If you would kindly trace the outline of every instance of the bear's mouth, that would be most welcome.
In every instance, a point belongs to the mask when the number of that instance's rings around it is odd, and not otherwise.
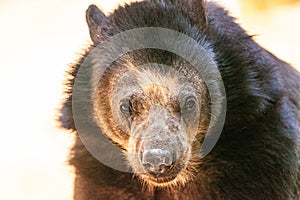
[[[179,172],[175,172],[166,174],[156,174],[148,173],[149,172],[140,174],[141,177],[143,181],[145,181],[151,184],[151,185],[158,186],[165,185],[174,181],[176,178]]]
[[[157,177],[151,176],[153,175],[145,174],[147,176],[146,180],[151,182],[151,183],[155,185],[156,184],[166,184],[173,181],[177,176],[177,174],[167,175],[161,175]]]
[[[148,181],[154,185],[160,186],[162,184],[167,184],[173,182],[177,177],[180,172],[184,169],[185,165],[184,159],[180,158],[170,166],[169,167],[164,173],[159,173],[147,172],[141,173],[143,180],[144,180]]]

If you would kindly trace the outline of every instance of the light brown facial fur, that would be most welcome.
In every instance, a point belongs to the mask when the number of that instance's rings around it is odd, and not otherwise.
[[[114,74],[114,76],[99,82],[108,86],[103,85],[97,88],[106,88],[110,93],[110,97],[109,101],[95,98],[94,107],[97,122],[107,136],[109,138],[123,150],[128,162],[129,167],[133,169],[134,173],[150,188],[155,187],[171,187],[175,185],[184,185],[187,181],[192,179],[195,172],[193,166],[199,164],[192,162],[199,157],[199,152],[192,154],[193,149],[199,149],[200,142],[204,136],[205,129],[201,122],[207,120],[202,113],[201,106],[207,99],[203,82],[193,83],[181,73],[172,68],[157,64],[151,64],[135,67],[131,64],[126,63],[127,69],[116,68],[119,73],[107,73],[108,76]],[[98,94],[103,94],[104,90],[100,90]],[[203,108],[206,113],[208,108]],[[105,80],[111,80],[106,83]]]

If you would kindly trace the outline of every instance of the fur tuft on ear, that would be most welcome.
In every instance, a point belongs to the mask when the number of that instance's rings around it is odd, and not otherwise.
[[[89,28],[90,36],[93,42],[96,43],[100,41],[101,41],[103,31],[103,27],[107,24],[107,16],[95,5],[90,5],[87,10],[86,13],[86,20]]]

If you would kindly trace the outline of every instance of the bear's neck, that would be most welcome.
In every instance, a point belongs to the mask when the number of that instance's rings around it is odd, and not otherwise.
[[[154,194],[153,199],[158,200],[164,200],[169,199],[178,200],[189,199],[206,200],[210,200],[221,199],[218,197],[212,197],[212,196],[206,187],[196,181],[193,181],[188,183],[185,187],[180,188],[164,189],[156,189]]]

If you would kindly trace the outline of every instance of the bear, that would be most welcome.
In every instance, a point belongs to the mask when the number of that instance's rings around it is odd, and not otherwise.
[[[59,112],[59,121],[62,127],[75,133],[75,143],[71,150],[69,162],[75,169],[74,200],[111,199],[156,199],[235,200],[294,200],[299,199],[299,184],[300,88],[300,74],[288,64],[260,46],[228,13],[224,8],[216,3],[203,0],[144,0],[119,7],[107,17],[97,6],[92,5],[87,9],[86,18],[93,43],[68,70],[65,85],[65,97]],[[117,57],[112,54],[126,47],[128,38],[117,40],[114,36],[131,30],[142,31],[141,39],[150,38],[150,43],[167,43],[168,36],[173,37],[173,31],[187,36],[193,40],[188,50],[185,43],[174,40],[174,45],[184,46],[185,55],[195,55],[196,63],[169,50],[154,48],[140,48],[121,53]],[[204,155],[202,151],[206,137],[216,141]],[[214,113],[213,108],[225,101],[226,105],[220,108],[225,114],[224,122],[218,127],[224,113]],[[165,33],[162,41],[149,28],[156,28]],[[220,131],[220,135],[208,134],[211,129],[210,122]],[[210,71],[215,66],[221,77],[214,73],[210,76]],[[222,83],[225,91],[225,98],[222,93]],[[200,71],[195,66],[199,61]],[[136,45],[143,41],[137,40]],[[140,35],[134,35],[133,40]]]

